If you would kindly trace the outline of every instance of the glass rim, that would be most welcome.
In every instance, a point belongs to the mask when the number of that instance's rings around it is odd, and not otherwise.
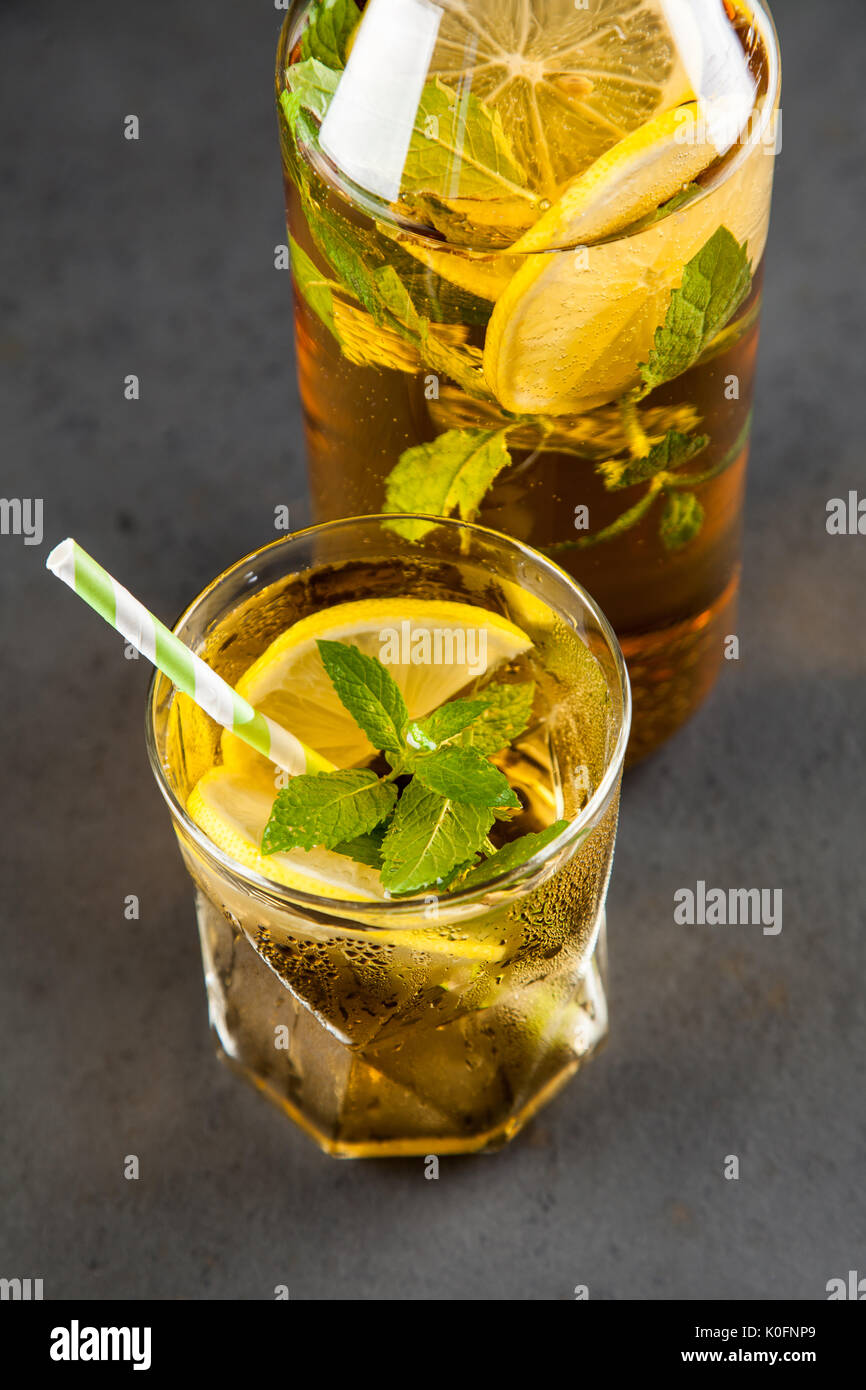
[[[623,700],[617,735],[599,783],[581,811],[558,836],[527,861],[474,888],[436,894],[432,891],[382,900],[339,899],[288,888],[245,867],[216,845],[195,823],[169,783],[156,742],[156,699],[162,683],[173,684],[158,670],[154,670],[146,699],[146,745],[151,769],[172,817],[207,857],[251,889],[258,898],[331,916],[348,917],[371,931],[378,927],[375,921],[365,922],[365,917],[415,916],[428,898],[435,896],[442,910],[482,903],[490,894],[508,892],[536,877],[551,861],[569,847],[575,847],[603,812],[622,770],[631,727],[632,701],[630,682],[620,644],[611,625],[593,597],[559,565],[522,542],[491,529],[466,522],[420,513],[393,513],[348,517],[304,528],[256,548],[223,570],[187,605],[171,629],[176,634],[215,590],[241,569],[265,553],[343,528],[391,520],[430,521],[459,534],[473,533],[530,560],[572,591],[582,609],[592,616],[614,661],[614,670]]]
[[[311,161],[312,167],[333,191],[348,203],[374,219],[395,227],[414,240],[471,259],[493,260],[516,254],[527,257],[573,252],[581,248],[581,242],[514,253],[511,245],[496,249],[489,246],[459,245],[437,236],[434,232],[396,215],[388,200],[368,191],[324,160]],[[759,129],[743,141],[742,130],[737,138],[740,148],[719,173],[682,211],[691,211],[726,184],[740,169],[749,155],[753,144],[760,144],[778,104],[781,90],[781,56],[778,35],[768,0],[745,0],[750,18],[760,34],[768,60],[768,87],[764,98],[753,107],[744,131],[749,129],[755,112],[760,111]],[[282,130],[283,115],[279,108],[282,73],[281,58],[285,43],[302,13],[311,8],[314,0],[292,0],[281,27],[277,53],[277,87],[278,121]],[[631,229],[627,228],[589,244],[591,249],[617,242],[628,242],[651,228]],[[652,229],[664,224],[666,217]]]

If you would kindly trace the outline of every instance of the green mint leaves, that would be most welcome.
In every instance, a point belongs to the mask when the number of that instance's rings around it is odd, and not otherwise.
[[[472,869],[462,881],[461,889],[471,889],[527,862],[554,840],[569,826],[566,820],[559,820],[542,831],[525,835],[503,847],[481,865]]]
[[[320,0],[311,15],[311,20],[302,37],[301,55],[303,59],[314,59],[333,68],[342,69],[345,65],[349,40],[361,17],[359,9],[353,0]]]
[[[289,244],[292,269],[296,285],[308,304],[337,340],[342,342],[335,315],[335,300],[339,298],[343,292],[340,285],[322,274],[314,263],[293,238],[290,237]]]
[[[307,850],[320,846],[331,849],[346,841],[370,831],[385,820],[397,801],[397,789],[368,770],[341,770],[321,775],[306,774],[293,778],[288,787],[279,793],[264,833],[262,847],[265,854],[299,848]]]
[[[739,245],[731,232],[721,225],[693,259],[685,265],[681,287],[673,292],[664,325],[656,330],[654,345],[647,362],[640,367],[646,393],[682,374],[695,363],[715,336],[727,323],[747,297],[751,286],[751,267],[745,245]]]
[[[642,457],[623,461],[612,460],[601,466],[607,490],[618,490],[630,487],[672,470],[691,460],[709,444],[708,436],[686,435],[672,429]]]
[[[383,862],[382,883],[392,893],[410,893],[439,885],[455,869],[472,860],[485,841],[495,819],[493,811],[483,807],[447,798],[427,788],[415,777],[401,798],[391,827],[382,847]]]
[[[399,753],[404,749],[406,729],[409,722],[408,712],[400,689],[385,667],[375,658],[365,655],[357,648],[340,642],[319,640],[317,644],[325,669],[342,703],[374,747],[381,751]]]
[[[290,102],[289,112],[296,117],[297,109],[303,109],[314,115],[321,124],[340,81],[340,74],[313,57],[304,62],[294,65],[288,69],[287,80],[294,102]]]
[[[535,693],[535,682],[512,684],[493,682],[474,699],[449,701],[425,719],[409,727],[409,742],[415,747],[433,750],[453,744],[463,747],[470,747],[488,757],[503,751],[525,732],[530,723]]]
[[[676,551],[682,548],[697,535],[702,526],[704,518],[704,509],[695,494],[690,492],[671,492],[667,497],[660,524],[660,535],[663,543],[669,551]]]
[[[441,516],[457,513],[463,520],[473,520],[477,515],[483,498],[500,472],[511,464],[511,456],[506,446],[504,430],[488,431],[467,429],[448,431],[429,443],[413,447],[403,452],[387,480],[384,511],[389,512],[418,512]],[[418,539],[433,528],[434,522],[393,522],[394,528],[408,539]]]
[[[525,731],[529,724],[535,695],[534,682],[515,684],[492,683],[484,690],[485,709],[478,719],[467,729],[462,741],[485,755],[493,755],[504,750]]]
[[[442,797],[487,809],[506,808],[521,809],[521,803],[503,773],[472,747],[447,746],[418,761],[415,770],[416,779],[428,790],[439,793]]]
[[[532,857],[543,844],[537,833],[523,836],[495,853],[488,838],[494,823],[519,813],[523,805],[504,773],[489,760],[489,755],[503,750],[525,731],[531,719],[535,688],[532,682],[516,684],[492,683],[475,698],[451,700],[420,721],[410,721],[402,692],[385,666],[352,645],[320,639],[317,644],[325,670],[342,704],[392,769],[381,775],[370,769],[351,769],[296,777],[277,795],[263,836],[262,851],[266,854],[323,846],[380,871],[383,887],[392,894],[409,894],[430,888],[445,891],[469,871],[473,887],[484,882],[484,865],[476,862],[481,851],[491,855],[499,873]]]
[[[427,82],[423,90],[401,178],[401,195],[426,194],[446,198],[520,198],[531,204],[538,203],[538,195],[527,188],[525,173],[519,164],[498,112],[487,106],[469,91],[459,94],[436,77]]]

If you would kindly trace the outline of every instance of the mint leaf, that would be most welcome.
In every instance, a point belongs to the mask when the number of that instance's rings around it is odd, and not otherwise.
[[[319,0],[319,4],[313,12],[310,23],[303,34],[301,50],[303,59],[317,59],[333,68],[343,68],[346,62],[348,42],[361,17],[359,9],[353,0]]]
[[[469,745],[483,754],[490,755],[501,751],[507,747],[527,729],[531,717],[535,693],[535,682],[528,682],[509,684],[494,682],[487,686],[476,698],[485,702],[485,708],[482,714],[466,731],[461,743]]]
[[[446,280],[423,268],[382,234],[352,226],[331,212],[313,193],[310,167],[300,147],[318,148],[318,130],[311,114],[302,104],[302,94],[319,110],[327,94],[321,74],[311,68],[309,81],[297,77],[298,90],[279,94],[284,119],[281,139],[285,159],[300,196],[303,212],[316,247],[333,270],[346,294],[371,315],[373,323],[367,326],[352,303],[346,307],[339,341],[349,360],[414,373],[422,364],[455,382],[466,394],[489,403],[493,400],[483,372],[481,349],[454,340],[454,329],[442,330],[417,311],[406,283],[396,266],[416,290],[433,317],[438,313],[441,322],[463,326],[468,322],[487,323],[491,307],[447,284]],[[402,337],[415,352],[400,352],[391,334]],[[374,337],[367,350],[364,345],[365,332]],[[300,64],[289,73],[310,65]]]
[[[706,448],[710,441],[708,436],[688,435],[671,429],[661,441],[651,447],[649,452],[644,458],[621,461],[613,460],[600,466],[600,471],[604,477],[605,487],[609,490],[620,490],[647,481],[659,473],[670,471],[689,461]]]
[[[280,128],[281,145],[294,181],[303,196],[309,183],[309,167],[301,152],[301,146],[317,147],[318,141],[318,127],[309,112],[303,108],[298,94],[284,89],[280,94],[279,101],[284,120]]]
[[[335,293],[341,293],[341,287],[325,277],[315,264],[294,239],[290,237],[289,242],[292,270],[297,288],[310,307],[339,342],[340,336],[334,314]]]
[[[690,542],[700,531],[704,518],[704,509],[694,493],[677,491],[668,494],[663,514],[660,522],[659,533],[663,543],[669,551],[677,551]]]
[[[354,837],[348,841],[342,842],[334,846],[334,851],[355,861],[381,871],[382,863],[381,847],[386,830],[384,825],[379,825],[371,831]]]
[[[446,797],[472,805],[492,808],[503,807],[522,807],[519,799],[511,787],[506,776],[474,748],[449,746],[418,760],[413,766],[416,780],[428,789]]]
[[[401,191],[437,194],[442,197],[515,197],[532,204],[538,203],[538,196],[526,187],[526,174],[518,162],[499,113],[486,105],[467,89],[459,94],[436,77],[427,83],[423,90],[401,178]]]
[[[512,462],[506,445],[504,430],[490,431],[467,429],[447,431],[431,442],[405,450],[387,480],[384,511],[389,512],[416,512],[447,516],[456,511],[463,520],[471,520],[476,516],[485,494],[499,473]],[[419,539],[433,528],[434,523],[420,521],[395,523],[393,527],[408,539]]]
[[[475,888],[506,872],[527,862],[561,834],[567,828],[569,821],[560,820],[540,832],[527,834],[509,843],[472,870],[459,886],[461,890]]]
[[[360,229],[346,230],[349,226],[302,192],[302,202],[312,236],[323,256],[331,265],[344,285],[367,310],[379,325],[392,326],[394,322],[378,291],[373,275],[376,257],[372,244]]]
[[[470,869],[474,868],[481,856],[476,853],[464,863],[458,865],[452,870],[437,881],[436,890],[439,895],[462,887],[461,881]]]
[[[382,884],[388,890],[395,893],[410,893],[434,885],[460,865],[465,864],[480,849],[495,819],[493,810],[453,801],[425,788],[414,778],[400,799],[390,830],[383,841]]]
[[[266,855],[298,849],[310,849],[320,846],[330,849],[372,829],[389,815],[397,799],[397,789],[368,770],[338,771],[319,774],[303,774],[292,779],[288,786],[277,794],[263,837],[262,852]]]
[[[645,393],[683,373],[694,364],[714,337],[727,323],[748,295],[751,285],[751,268],[745,244],[740,246],[731,232],[722,225],[685,267],[681,287],[673,291],[664,325],[656,330],[654,344],[647,363],[639,364]]]
[[[404,752],[406,731],[409,720],[407,708],[399,687],[385,667],[378,660],[362,653],[358,648],[339,642],[318,639],[317,646],[326,671],[340,700],[377,751]]]
[[[410,745],[417,748],[434,749],[446,743],[472,724],[488,707],[482,699],[476,700],[454,700],[445,704],[424,719],[410,726],[409,737]]]
[[[340,81],[341,75],[315,58],[310,58],[306,61],[290,66],[286,71],[286,80],[290,91],[295,99],[298,106],[314,114],[320,124],[327,112]],[[292,111],[296,120],[296,107],[292,106]]]
[[[373,270],[373,284],[380,304],[384,306],[399,328],[403,330],[410,339],[417,339],[422,337],[425,331],[425,321],[418,312],[405,286],[392,265],[386,265]]]

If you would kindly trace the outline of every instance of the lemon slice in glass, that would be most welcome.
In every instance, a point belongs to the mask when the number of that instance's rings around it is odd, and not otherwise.
[[[187,813],[214,843],[240,865],[289,889],[349,901],[382,901],[384,897],[378,872],[333,851],[318,849],[265,856],[260,851],[261,840],[277,793],[273,767],[269,775],[223,766],[212,769],[196,785],[187,802]]]
[[[322,898],[325,905],[332,901],[383,903],[386,899],[378,871],[342,855],[322,848],[263,856],[259,847],[276,793],[272,774],[242,772],[223,766],[214,768],[199,780],[188,800],[187,813],[211,841],[239,865],[286,888]],[[373,943],[468,961],[489,962],[501,960],[508,950],[501,923],[494,921],[462,929],[455,924],[390,929],[377,925],[371,929]]]
[[[326,673],[316,643],[322,639],[347,643],[382,661],[402,691],[411,719],[421,718],[449,699],[470,682],[528,650],[532,644],[525,632],[502,616],[470,604],[417,599],[374,598],[336,605],[299,621],[277,638],[236,683],[240,695],[340,768],[349,767],[370,757],[375,751],[341,703]],[[271,770],[271,764],[227,731],[221,741],[224,763],[239,770]]]

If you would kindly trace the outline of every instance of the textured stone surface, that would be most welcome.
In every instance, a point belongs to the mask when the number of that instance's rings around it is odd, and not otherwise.
[[[420,1161],[343,1164],[327,1159],[211,1057],[190,891],[142,747],[145,664],[122,661],[118,641],[40,569],[49,544],[72,532],[168,619],[226,562],[272,536],[272,507],[289,502],[297,524],[306,517],[298,404],[292,369],[288,277],[273,270],[273,246],[285,239],[270,75],[280,16],[264,1],[78,6],[8,0],[0,14],[0,47],[6,56],[0,177],[4,201],[0,336],[4,495],[45,498],[45,545],[0,538],[4,664],[2,1074],[2,1276],[43,1276],[46,1297],[268,1298],[279,1282],[296,1298],[567,1299],[584,1282],[594,1298],[822,1298],[827,1278],[863,1265],[864,1185],[863,797],[866,538],[828,538],[825,501],[864,484],[863,294],[864,12],[859,0],[779,0],[785,71],[785,136],[767,270],[765,324],[749,502],[740,663],[729,665],[709,706],[670,747],[628,777],[610,905],[613,1030],[608,1049],[514,1147],[490,1158],[443,1161],[439,1182],[425,1181]],[[672,923],[673,892],[695,882],[784,888],[784,930],[685,928]],[[125,373],[141,374],[141,401],[123,401]],[[140,142],[122,140],[124,114],[140,115]],[[124,922],[124,896],[140,895],[141,921]],[[741,1156],[740,1182],[721,1177],[726,1154]],[[140,1156],[141,1180],[123,1180],[123,1156]]]

